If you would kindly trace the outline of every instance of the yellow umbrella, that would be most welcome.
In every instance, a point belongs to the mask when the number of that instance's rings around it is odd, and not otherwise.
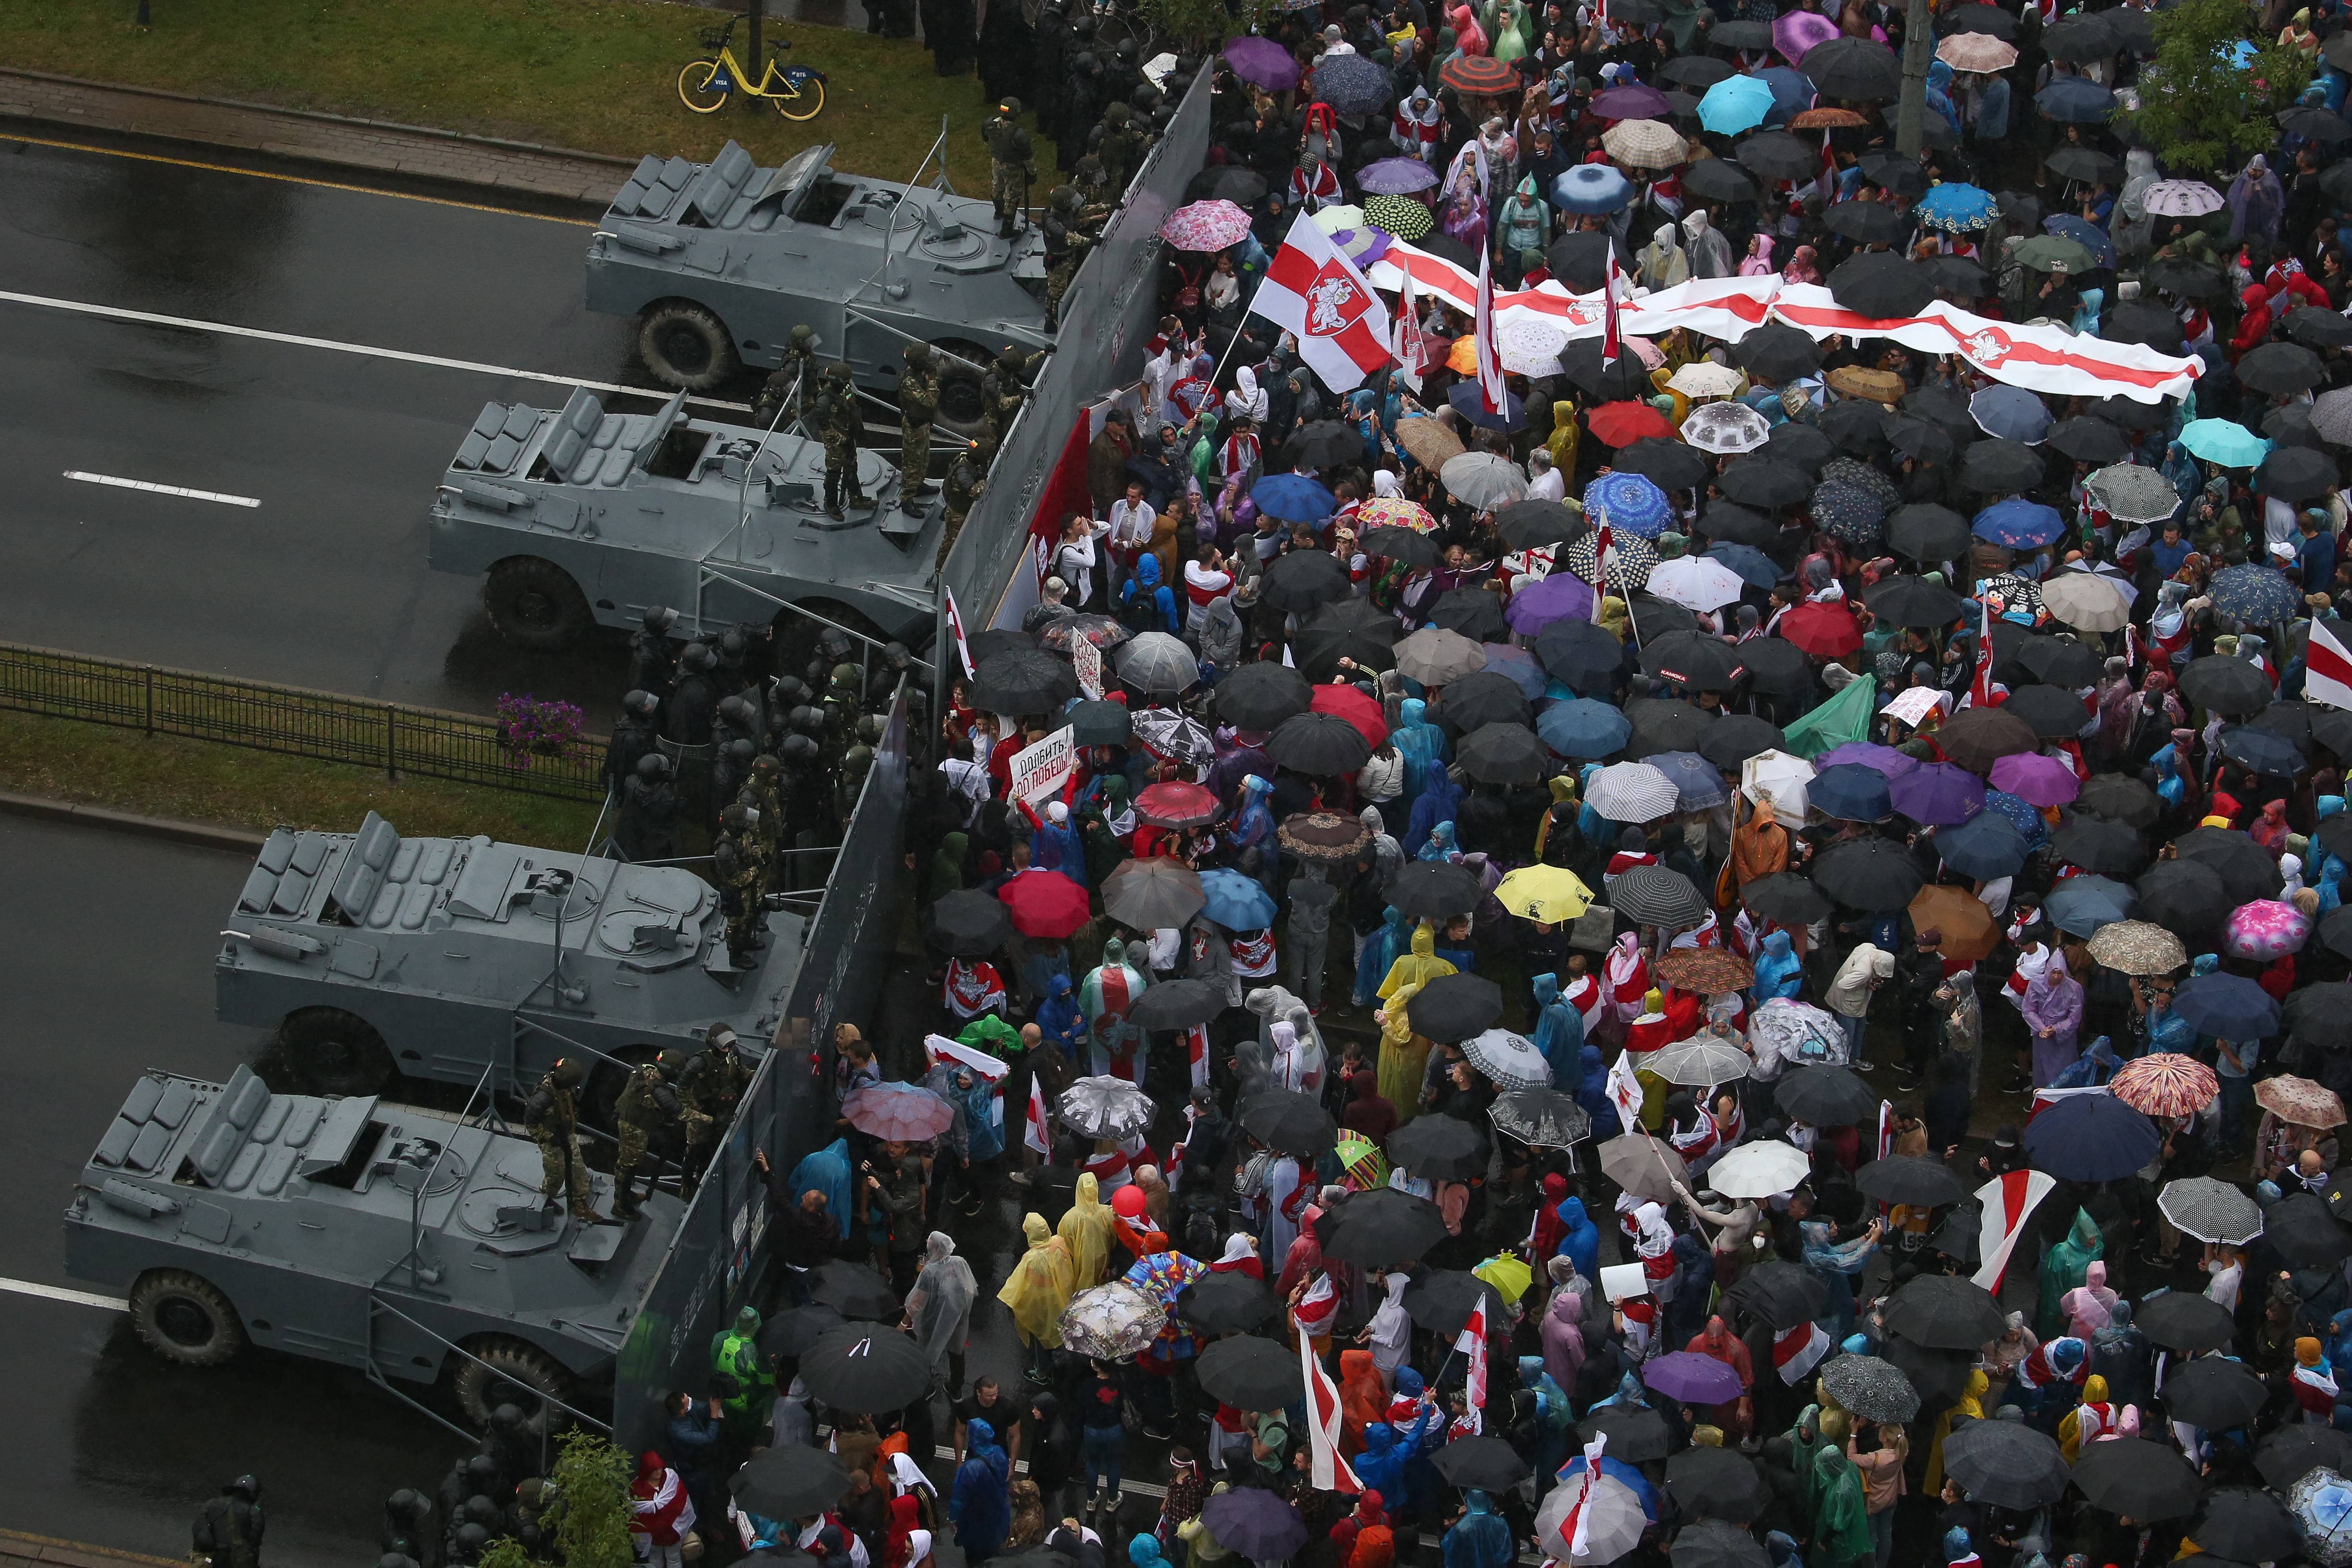
[[[1532,1276],[1529,1265],[1513,1254],[1503,1252],[1491,1257],[1474,1269],[1473,1273],[1495,1288],[1507,1304],[1516,1306],[1530,1283]]]
[[[1572,871],[1545,863],[1521,867],[1506,875],[1495,891],[1495,895],[1508,913],[1553,925],[1580,918],[1592,901],[1593,894]]]
[[[1447,356],[1445,367],[1461,374],[1474,374],[1476,369],[1475,335],[1466,334],[1454,340]]]

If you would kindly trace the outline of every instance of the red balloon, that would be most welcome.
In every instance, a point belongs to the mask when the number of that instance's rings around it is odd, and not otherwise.
[[[1130,1185],[1119,1188],[1113,1196],[1111,1206],[1116,1214],[1131,1220],[1141,1218],[1146,1211],[1146,1200],[1142,1190],[1138,1186]]]

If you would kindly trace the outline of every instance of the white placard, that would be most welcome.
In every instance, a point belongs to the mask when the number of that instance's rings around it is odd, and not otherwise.
[[[1099,700],[1104,695],[1102,655],[1099,649],[1085,637],[1078,637],[1073,643],[1073,660],[1076,679],[1087,697]]]
[[[1015,754],[1008,764],[1012,792],[1015,798],[1034,804],[1059,795],[1075,765],[1076,756],[1073,728],[1066,726]]]

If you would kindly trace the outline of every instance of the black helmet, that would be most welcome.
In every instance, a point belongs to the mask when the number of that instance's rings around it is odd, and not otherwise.
[[[824,718],[822,710],[814,706],[802,705],[792,709],[787,721],[793,729],[810,737],[821,734],[824,727]]]
[[[886,644],[883,653],[884,661],[888,667],[897,670],[905,670],[911,663],[911,652],[901,643],[894,641]]]
[[[859,718],[855,731],[860,739],[871,745],[877,745],[883,737],[883,721],[878,716],[867,715]]]
[[[1021,105],[1017,98],[1007,96],[1000,101],[998,108],[1000,114],[1009,118],[1017,116],[1021,111]]]
[[[488,1496],[478,1493],[467,1499],[460,1510],[461,1517],[468,1522],[489,1528],[499,1525],[502,1516],[499,1505]]]
[[[654,1065],[667,1077],[675,1078],[684,1068],[688,1060],[688,1053],[677,1047],[669,1047],[660,1051]]]
[[[585,1073],[581,1064],[569,1058],[559,1058],[551,1067],[549,1076],[560,1087],[575,1090],[585,1082]]]
[[[477,1563],[490,1541],[490,1532],[483,1525],[468,1522],[456,1531],[455,1544],[460,1561],[468,1563]]]
[[[622,699],[621,705],[624,711],[642,717],[650,717],[658,710],[659,699],[651,693],[639,689],[627,692]]]
[[[780,754],[786,761],[795,763],[813,763],[820,757],[818,744],[808,735],[796,733],[785,737],[779,746]]]
[[[725,808],[719,814],[719,821],[723,828],[738,831],[745,829],[749,826],[750,812],[738,803]]]
[[[688,643],[680,655],[681,666],[690,671],[699,673],[707,672],[716,665],[716,657],[706,644],[697,642]]]
[[[1105,120],[1114,126],[1126,126],[1130,117],[1130,110],[1128,104],[1122,101],[1114,101],[1105,111]]]
[[[717,1051],[731,1053],[737,1050],[740,1042],[736,1030],[732,1027],[722,1022],[711,1025],[707,1033],[706,1039],[708,1048]]]
[[[761,753],[753,758],[751,764],[751,771],[753,776],[760,779],[772,780],[779,769],[778,758],[771,753]]]
[[[747,639],[740,630],[730,630],[722,634],[719,645],[721,657],[730,664],[739,664],[748,653],[750,645]]]
[[[776,707],[786,710],[806,702],[811,695],[807,685],[798,677],[787,675],[779,677],[772,683],[772,698]]]
[[[657,751],[649,753],[638,759],[634,771],[636,778],[650,783],[667,779],[672,771],[672,765],[668,757]]]
[[[248,1502],[257,1501],[260,1488],[257,1478],[249,1473],[236,1479],[227,1490],[232,1494],[242,1498]]]
[[[656,604],[648,606],[642,614],[642,625],[646,631],[665,634],[675,623],[677,618],[677,612],[666,606]]]
[[[750,768],[758,754],[758,747],[751,739],[740,737],[728,743],[725,748],[725,757],[730,765],[740,771]]]
[[[756,720],[756,710],[747,698],[739,694],[722,699],[716,706],[719,716],[739,727],[748,726]]]
[[[511,1435],[520,1432],[527,1418],[520,1407],[511,1402],[503,1402],[492,1410],[489,1419],[490,1428],[503,1435]]]

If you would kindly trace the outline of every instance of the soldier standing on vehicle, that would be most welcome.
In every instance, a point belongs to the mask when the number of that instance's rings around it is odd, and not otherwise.
[[[984,437],[969,441],[952,461],[943,486],[943,527],[935,560],[935,570],[942,568],[971,509],[983,493],[989,457],[994,447],[993,440]]]
[[[792,328],[781,366],[767,378],[753,405],[752,423],[762,430],[776,428],[778,413],[789,407],[793,423],[804,419],[814,403],[821,377],[818,358],[819,338],[813,329],[803,323]]]
[[[731,964],[738,969],[750,968],[758,949],[764,945],[756,929],[761,909],[761,873],[751,833],[754,813],[740,805],[729,805],[720,814],[720,831],[713,849],[714,868],[726,919],[726,939]]]
[[[680,810],[677,792],[671,779],[672,767],[667,758],[656,752],[639,758],[632,774],[624,781],[614,838],[625,857],[633,862],[674,860],[681,854],[677,830]]]
[[[705,1049],[689,1060],[678,1082],[681,1098],[705,1119],[688,1127],[685,1165],[689,1191],[706,1167],[718,1142],[726,1136],[751,1082],[751,1068],[741,1060],[737,1034],[729,1025],[711,1026]]]
[[[637,1167],[648,1160],[650,1144],[658,1137],[666,1145],[682,1132],[688,1144],[695,1140],[698,1125],[707,1128],[709,1118],[681,1097],[672,1082],[678,1069],[677,1051],[666,1049],[656,1061],[640,1064],[631,1074],[619,1097],[615,1109],[618,1153],[614,1168],[615,1196],[614,1214],[617,1220],[633,1221],[643,1212],[634,1181]],[[658,1187],[658,1175],[648,1173],[647,1196]]]
[[[1000,237],[1013,237],[1026,216],[1027,189],[1038,177],[1030,134],[1018,121],[1019,100],[1008,97],[999,105],[997,116],[985,123],[981,131],[992,161],[992,193]]]
[[[621,710],[609,740],[602,776],[608,792],[619,794],[635,773],[639,759],[656,751],[658,698],[643,689],[626,692],[621,702]]]
[[[1099,152],[1090,152],[1079,160],[1071,183],[1078,189],[1083,203],[1089,204],[1108,204],[1115,200],[1117,193],[1111,187],[1109,175]]]
[[[901,429],[900,467],[902,493],[899,509],[909,515],[920,516],[923,494],[929,486],[932,422],[936,415],[940,391],[935,354],[928,344],[911,343],[904,347],[905,366],[897,387]]]
[[[825,460],[824,513],[835,520],[843,519],[845,493],[848,506],[864,508],[872,505],[861,490],[856,457],[862,422],[847,364],[838,361],[826,368],[819,413]]]
[[[673,763],[682,810],[699,824],[708,821],[711,808],[710,783],[717,706],[721,695],[715,674],[716,657],[705,643],[690,643],[680,655],[678,683],[668,705],[661,751]]]
[[[525,1127],[541,1154],[543,1165],[542,1201],[553,1200],[561,1190],[568,1196],[572,1218],[590,1223],[602,1223],[592,1206],[593,1186],[579,1147],[577,1094],[586,1077],[577,1062],[561,1057],[552,1064],[525,1104]]]
[[[220,1494],[205,1502],[192,1528],[194,1553],[207,1562],[210,1568],[257,1568],[266,1522],[258,1502],[258,1481],[247,1474],[223,1489]]]
[[[676,657],[667,633],[677,619],[677,611],[655,604],[644,612],[640,628],[631,635],[627,684],[629,687],[652,693],[657,699],[669,695],[677,674]]]

